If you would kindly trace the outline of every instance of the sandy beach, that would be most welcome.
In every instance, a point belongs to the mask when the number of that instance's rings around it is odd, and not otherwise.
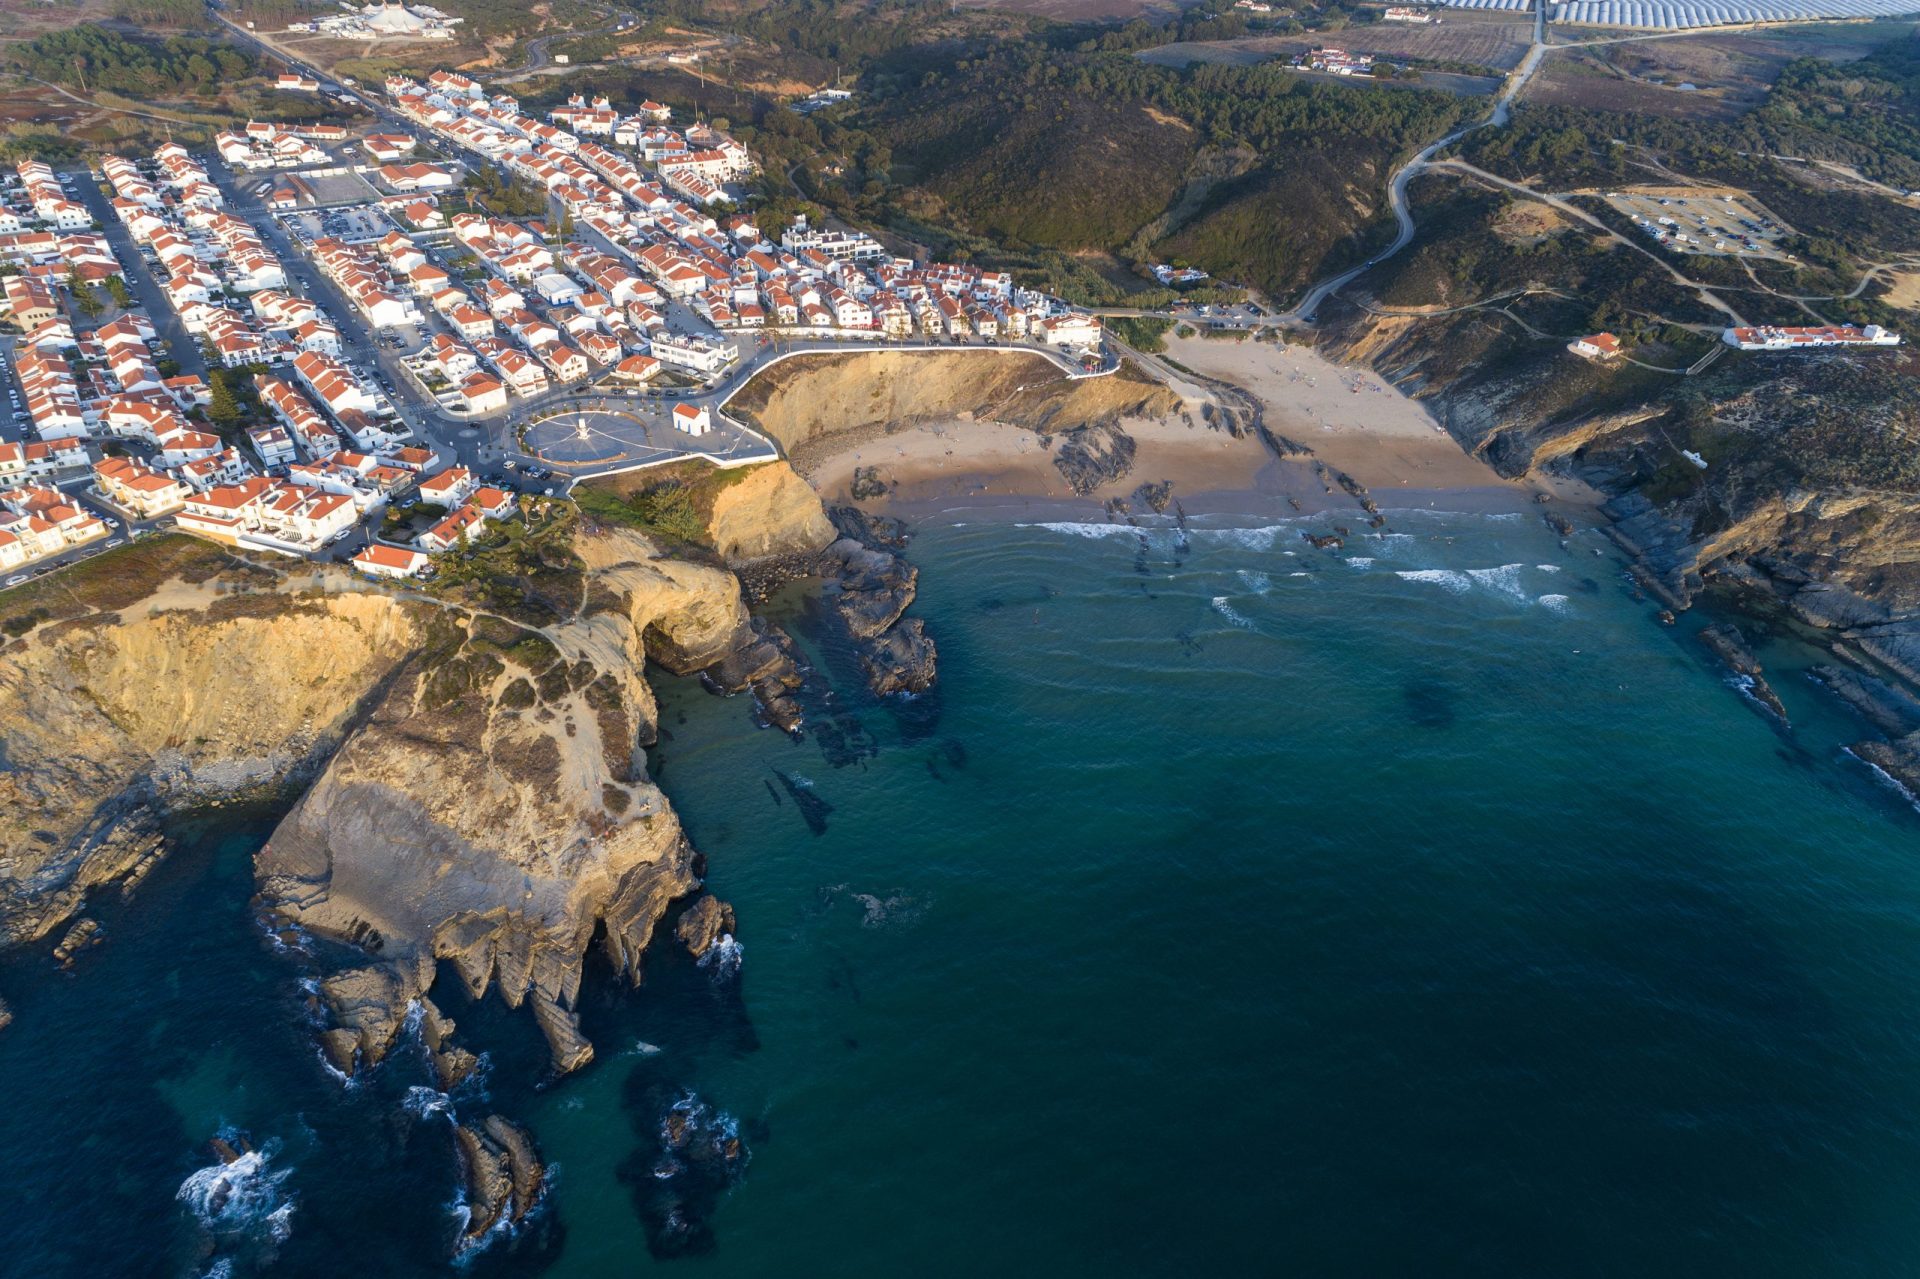
[[[1257,438],[1237,438],[1205,424],[1200,413],[1207,378],[1242,388],[1263,401],[1268,429],[1312,449],[1314,458],[1360,480],[1383,506],[1483,506],[1533,500],[1541,482],[1507,480],[1461,449],[1425,409],[1368,369],[1337,365],[1309,347],[1243,339],[1170,336],[1165,354],[1150,361],[1193,411],[1168,418],[1124,418],[1120,424],[1138,445],[1131,472],[1121,480],[1077,497],[1066,484],[1038,435],[1029,430],[981,418],[961,417],[841,432],[803,444],[792,453],[795,465],[829,501],[849,498],[857,468],[874,468],[893,489],[879,504],[922,510],[983,499],[1074,507],[1097,507],[1112,498],[1128,498],[1141,483],[1169,482],[1188,509],[1271,510],[1277,504],[1304,511],[1351,508],[1352,498],[1328,485],[1309,459],[1278,461]],[[1555,485],[1555,499],[1584,504],[1593,496],[1576,485]]]

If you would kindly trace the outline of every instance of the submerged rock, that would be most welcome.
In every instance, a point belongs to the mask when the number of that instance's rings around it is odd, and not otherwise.
[[[649,1251],[660,1259],[710,1252],[715,1243],[712,1219],[727,1191],[740,1180],[751,1155],[733,1117],[710,1106],[692,1092],[649,1083],[639,1071],[627,1085],[627,1104],[635,1119],[640,1145],[622,1165],[620,1176],[630,1187],[647,1236]]]
[[[84,917],[75,921],[56,945],[52,953],[54,959],[63,967],[70,967],[79,953],[102,944],[106,940],[102,926],[95,920]]]
[[[1762,666],[1752,654],[1738,628],[1730,623],[1721,623],[1709,627],[1700,632],[1699,638],[1720,661],[1742,681],[1743,688],[1757,702],[1784,723],[1788,719],[1784,706],[1764,678]]]

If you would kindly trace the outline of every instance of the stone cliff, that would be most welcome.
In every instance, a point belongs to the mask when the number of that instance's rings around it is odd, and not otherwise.
[[[665,799],[646,778],[640,745],[654,740],[656,707],[641,673],[649,655],[676,670],[701,669],[756,641],[735,579],[725,571],[663,558],[647,540],[626,530],[608,530],[575,539],[596,602],[573,618],[537,629],[485,614],[436,618],[416,678],[398,681],[283,821],[257,859],[262,905],[279,920],[324,937],[356,943],[377,961],[322,987],[335,1021],[322,1042],[341,1071],[381,1058],[394,1041],[408,1005],[430,987],[438,960],[449,961],[476,998],[494,986],[510,1006],[528,1005],[548,1040],[555,1071],[572,1070],[592,1057],[572,1014],[587,950],[597,936],[615,970],[638,982],[642,954],[669,905],[698,886],[694,855]]]
[[[256,859],[260,909],[290,943],[308,935],[355,946],[365,961],[318,973],[327,1058],[344,1073],[382,1058],[444,959],[476,995],[494,986],[511,1006],[529,1005],[563,1071],[591,1058],[571,1014],[587,949],[598,938],[616,969],[638,980],[641,954],[670,904],[697,888],[696,859],[663,795],[646,779],[643,747],[654,739],[656,708],[642,671],[650,660],[684,673],[723,662],[781,692],[779,657],[749,619],[737,579],[723,569],[676,560],[628,529],[573,530],[569,519],[539,589],[580,602],[559,616],[530,604],[516,617],[471,604],[457,587],[415,592],[369,586],[336,571],[253,563],[212,550],[234,578],[170,579],[116,592],[112,609],[52,608],[23,614],[0,656],[0,721],[7,725],[0,803],[0,935],[11,943],[45,936],[81,908],[90,889],[135,876],[162,854],[167,813],[232,796],[306,787]]]
[[[846,355],[802,356],[780,363],[760,374],[729,404],[728,413],[749,420],[774,437],[792,455],[825,436],[965,416],[991,420],[1034,431],[1062,434],[1094,424],[1113,424],[1132,417],[1163,417],[1185,412],[1184,402],[1171,390],[1128,367],[1111,376],[1069,381],[1057,366],[1042,356],[1021,352],[918,353],[879,351]]]
[[[818,551],[837,536],[815,493],[785,461],[755,468],[741,480],[714,495],[708,528],[713,545],[729,564],[741,564],[774,557],[798,555]]]
[[[1630,364],[1592,365],[1546,342],[1520,343],[1473,312],[1431,317],[1373,316],[1343,305],[1325,340],[1333,355],[1369,363],[1427,402],[1460,445],[1511,476],[1548,472],[1579,478],[1608,496],[1609,533],[1631,556],[1639,584],[1672,610],[1686,609],[1709,584],[1763,592],[1867,674],[1920,681],[1920,455],[1912,442],[1920,436],[1920,367],[1908,351],[1727,354],[1697,376],[1682,377]],[[1920,753],[1908,765],[1920,776]]]
[[[419,608],[386,595],[287,591],[229,594],[213,582],[190,585],[175,579],[129,608],[49,622],[23,634],[0,652],[0,722],[5,724],[5,767],[0,772],[0,942],[16,943],[46,935],[76,910],[90,887],[139,873],[160,850],[159,819],[167,809],[309,778],[335,750],[418,646]]]

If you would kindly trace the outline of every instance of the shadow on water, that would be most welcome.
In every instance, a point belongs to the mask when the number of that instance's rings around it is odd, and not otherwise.
[[[716,1059],[738,1059],[761,1047],[743,999],[740,965],[714,962],[714,952],[698,962],[673,940],[675,917],[661,925],[645,956],[645,983],[637,993],[626,987],[596,949],[586,972],[580,1009],[583,1033],[604,1048],[604,1068],[625,1070],[619,1101],[632,1132],[633,1148],[618,1164],[618,1179],[627,1187],[651,1253],[661,1259],[709,1253],[717,1244],[715,1219],[727,1195],[744,1174],[754,1145],[763,1144],[768,1133],[763,1123],[745,1123],[694,1091],[689,1081],[711,1075]]]
[[[1458,690],[1442,680],[1432,677],[1421,677],[1404,684],[1401,691],[1407,717],[1411,723],[1421,728],[1440,729],[1452,727],[1457,717]]]

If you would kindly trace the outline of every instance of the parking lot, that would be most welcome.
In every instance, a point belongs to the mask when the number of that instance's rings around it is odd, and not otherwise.
[[[319,209],[279,214],[282,223],[297,238],[309,244],[322,237],[331,237],[347,243],[377,242],[396,227],[376,205],[332,209]]]
[[[1674,252],[1712,256],[1730,256],[1783,261],[1793,260],[1781,245],[1789,230],[1733,192],[1616,191],[1606,194],[1607,203],[1630,219],[1641,233]]]
[[[371,203],[379,198],[379,193],[359,174],[349,171],[334,173],[302,173],[302,178],[314,191],[316,203],[322,206]]]

